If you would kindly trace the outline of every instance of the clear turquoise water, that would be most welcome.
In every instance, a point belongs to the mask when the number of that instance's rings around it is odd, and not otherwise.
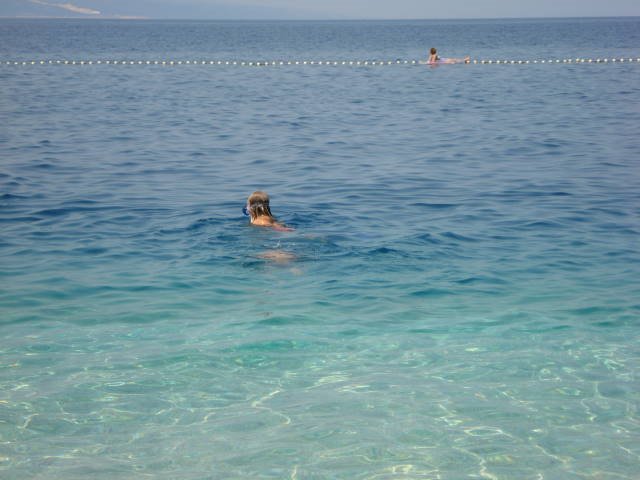
[[[0,476],[7,479],[220,478],[346,479],[350,478],[635,479],[640,458],[639,372],[640,265],[639,64],[515,66],[275,67],[271,68],[118,66],[0,66],[0,326]],[[432,44],[449,56],[532,59],[547,56],[639,56],[640,19],[443,22],[126,22],[0,21],[1,60],[57,59],[316,59],[418,58]],[[247,195],[260,187],[271,194],[274,213],[297,230],[288,234],[250,228],[240,212]],[[293,252],[299,259],[282,265],[259,257],[270,250]]]

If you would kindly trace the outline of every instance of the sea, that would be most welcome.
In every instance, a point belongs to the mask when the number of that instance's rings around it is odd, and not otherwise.
[[[637,479],[640,466],[640,41],[640,17],[619,18],[391,21],[201,21],[0,19],[0,477],[4,479],[224,479],[429,479],[610,480]],[[254,190],[269,192],[273,214],[293,232],[251,226],[241,210]],[[432,46],[444,57],[471,57],[472,63],[432,67],[422,64]]]

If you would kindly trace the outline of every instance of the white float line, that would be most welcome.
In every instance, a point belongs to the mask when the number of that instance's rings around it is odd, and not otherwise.
[[[640,58],[577,58],[575,59],[552,59],[544,60],[546,59],[536,60],[473,60],[469,63],[476,64],[482,64],[511,65],[516,64],[520,65],[525,64],[573,64],[596,63],[640,63]]]
[[[265,67],[302,65],[319,66],[380,66],[425,64],[425,61],[411,60],[402,60],[398,59],[385,61],[377,60],[336,60],[332,61],[314,60],[264,61],[196,60],[57,60],[21,61],[0,61],[0,65],[23,66],[48,65],[109,65],[132,66],[136,65],[181,66],[186,65],[195,66],[199,65]],[[473,60],[468,63],[475,65],[517,65],[540,64],[573,64],[596,63],[640,63],[640,58],[611,57],[613,58],[580,58],[525,60]]]

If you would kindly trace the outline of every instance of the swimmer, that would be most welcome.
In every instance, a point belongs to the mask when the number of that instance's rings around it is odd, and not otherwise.
[[[249,197],[246,205],[243,209],[243,212],[250,217],[250,221],[252,225],[272,228],[279,231],[293,231],[293,228],[288,227],[278,222],[272,214],[270,210],[269,201],[269,197],[267,193],[262,191],[254,191]]]
[[[463,59],[449,58],[442,58],[438,56],[436,48],[431,48],[429,58],[427,62],[429,65],[448,64],[452,64],[463,63],[467,64],[470,63],[470,58],[471,57],[467,56]]]

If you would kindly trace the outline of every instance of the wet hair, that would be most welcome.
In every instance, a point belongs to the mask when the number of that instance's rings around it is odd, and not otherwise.
[[[430,50],[430,54],[432,55],[436,55],[437,51],[436,48],[432,47]]]
[[[267,193],[262,191],[255,191],[249,196],[248,201],[248,207],[252,220],[262,216],[266,216],[272,218],[274,218],[270,210],[269,203],[269,197]]]

